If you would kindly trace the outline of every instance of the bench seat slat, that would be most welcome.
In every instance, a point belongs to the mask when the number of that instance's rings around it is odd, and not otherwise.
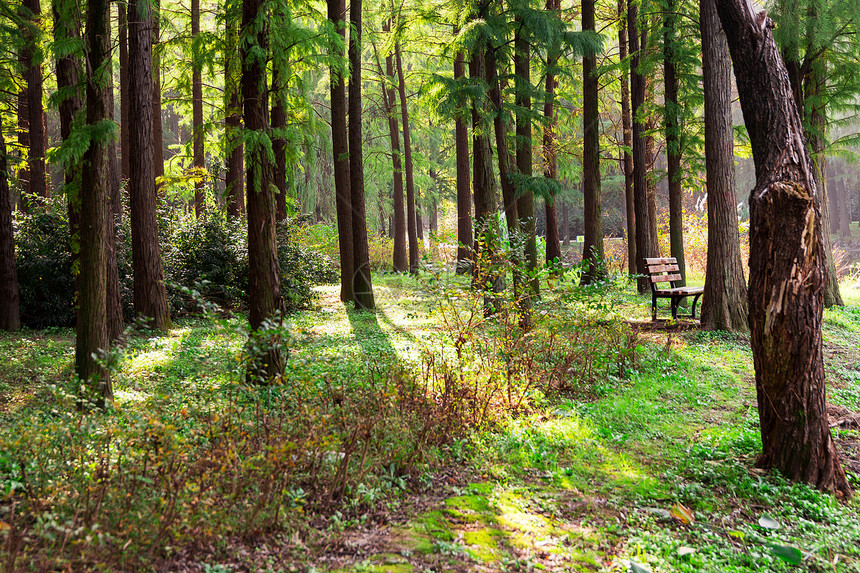
[[[651,280],[653,283],[662,282],[678,281],[682,280],[682,276],[679,274],[668,274],[666,275],[652,275]]]
[[[677,259],[674,257],[670,257],[666,258],[645,258],[646,264],[647,265],[675,264],[677,264]]]
[[[687,296],[699,294],[703,294],[705,288],[701,287],[676,287],[678,288],[664,289],[659,289],[654,292],[658,297],[665,298],[669,298],[675,296]]]
[[[673,264],[671,265],[654,265],[648,267],[648,273],[650,274],[662,272],[671,272],[676,273],[680,270],[678,265]]]

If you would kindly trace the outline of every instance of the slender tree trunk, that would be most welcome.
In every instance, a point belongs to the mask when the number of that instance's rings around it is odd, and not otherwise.
[[[27,109],[28,94],[26,84],[17,95],[17,138],[19,148],[23,150],[29,150],[30,145],[29,128],[29,115]],[[19,208],[22,213],[29,213],[30,205],[30,179],[29,162],[22,161],[17,169],[16,176],[20,186],[20,191]],[[19,64],[24,70],[32,59],[26,48],[22,48],[19,52]]]
[[[264,136],[270,136],[266,66],[268,51],[266,31],[256,24],[266,0],[244,0],[242,6],[242,83],[244,122],[247,130],[255,135],[254,142],[248,144],[246,184],[248,231],[249,277],[249,322],[252,332],[252,345],[258,348],[248,365],[247,380],[257,382],[269,382],[283,373],[283,359],[275,336],[261,332],[268,321],[276,320],[282,308],[279,271],[276,246],[275,201],[270,185],[272,178],[272,167],[267,150],[260,142]]]
[[[669,206],[670,248],[671,256],[676,258],[682,279],[673,283],[677,286],[686,286],[686,272],[684,248],[682,171],[681,166],[682,155],[678,95],[680,87],[680,80],[678,74],[678,58],[676,54],[678,0],[669,0],[668,8],[664,17],[663,39],[664,73],[665,124]]]
[[[516,163],[520,176],[529,177],[533,174],[531,99],[530,67],[531,59],[529,39],[524,22],[519,20],[514,40],[515,48],[514,62],[516,103],[517,108],[516,117]],[[525,237],[524,251],[526,267],[532,277],[527,282],[529,293],[536,298],[539,294],[539,283],[533,272],[537,267],[537,246],[535,226],[534,196],[532,190],[517,188],[517,205],[522,231]],[[526,329],[531,327],[530,311],[521,317],[521,325]],[[530,301],[525,303],[530,307]]]
[[[276,217],[279,222],[287,218],[286,206],[287,186],[286,157],[286,141],[282,136],[274,135],[272,142],[272,147],[275,159],[274,172],[274,184],[277,190],[276,203]],[[273,65],[272,78],[272,93],[274,101],[271,113],[271,126],[273,131],[286,129],[286,113],[284,105],[284,99],[286,88],[278,65]]]
[[[244,148],[241,135],[241,114],[242,110],[241,91],[241,60],[239,54],[239,24],[241,17],[239,12],[240,4],[239,0],[228,0],[226,4],[225,27],[225,53],[224,57],[225,87],[225,115],[226,165],[225,186],[227,213],[232,218],[240,217],[244,210],[244,192],[243,169]]]
[[[120,136],[121,160],[121,175],[123,180],[129,180],[129,128],[128,124],[130,95],[129,90],[128,30],[128,24],[127,13],[119,3],[118,21],[119,70],[120,74]]]
[[[543,136],[544,176],[549,179],[557,180],[557,153],[555,132],[557,128],[557,119],[554,108],[556,83],[555,70],[558,60],[558,56],[554,49],[550,49],[547,58],[547,70],[545,84],[544,116],[546,121]],[[557,208],[557,197],[553,196],[545,201],[546,233],[546,253],[545,259],[548,266],[561,270],[561,246],[559,236]],[[547,0],[546,9],[557,14],[560,9],[560,0]]]
[[[203,66],[202,55],[198,47],[198,39],[200,32],[200,0],[191,0],[192,67],[192,97],[193,167],[199,172],[195,175],[200,178],[205,172],[205,160],[203,118],[202,71]],[[202,218],[206,210],[205,197],[205,182],[202,178],[195,180],[194,206],[196,219]]]
[[[408,261],[406,230],[406,215],[404,206],[403,173],[401,159],[398,122],[395,107],[396,99],[393,56],[389,53],[386,57],[385,81],[383,81],[382,90],[384,104],[388,121],[390,141],[392,153],[393,181],[393,268],[395,272],[407,272],[409,268]],[[390,32],[391,20],[387,20],[383,27],[383,32]]]
[[[494,50],[491,48],[486,51],[485,60],[490,103],[493,107],[494,129],[496,145],[498,169],[501,183],[503,206],[509,235],[513,238],[520,232],[520,224],[516,193],[511,172],[514,166],[514,161],[510,155],[507,137],[509,129],[503,111],[500,81],[498,75],[498,66]],[[522,263],[522,256],[516,252],[522,249],[515,249],[515,263]],[[515,275],[514,279],[516,296],[520,294],[518,288],[519,276]]]
[[[831,220],[828,197],[827,176],[827,160],[825,154],[825,142],[827,126],[826,106],[823,102],[826,85],[826,64],[822,56],[810,62],[804,81],[804,90],[806,97],[810,102],[809,122],[811,126],[806,135],[810,146],[814,177],[822,211],[822,233],[824,241],[825,264],[826,270],[824,289],[824,307],[845,306],[840,293],[833,252],[831,233]]]
[[[43,92],[43,82],[41,61],[38,55],[37,43],[38,39],[34,29],[24,28],[23,34],[26,45],[24,58],[25,62],[24,77],[26,84],[26,105],[29,152],[28,161],[29,180],[27,191],[34,196],[43,197],[50,197],[50,191],[47,185],[45,160],[47,143],[44,109],[42,102]],[[36,26],[40,25],[41,15],[40,0],[23,0],[23,5],[28,11],[27,18]]]
[[[130,0],[128,4],[129,92],[131,97],[129,113],[130,153],[129,193],[131,217],[135,315],[148,318],[150,327],[166,330],[171,326],[163,275],[156,220],[155,152],[152,128],[154,124],[152,107],[153,103],[152,40],[150,5],[147,0]]]
[[[160,44],[160,0],[151,0],[152,32],[151,64],[153,80],[152,103],[152,132],[154,152],[154,166],[156,179],[164,176],[164,164],[163,131],[161,109],[161,61],[159,44]],[[157,189],[161,195],[161,185],[157,183]],[[130,0],[131,3],[143,0]]]
[[[851,238],[850,223],[850,208],[851,204],[846,190],[845,179],[843,175],[835,185],[835,194],[839,200],[839,209],[837,209],[839,224],[839,236],[842,238]]]
[[[628,260],[628,274],[632,275],[637,273],[639,266],[636,252],[637,244],[633,177],[632,134],[632,126],[629,76],[628,67],[624,64],[621,68],[621,97],[623,142],[624,146],[622,164],[625,187],[625,202]],[[619,26],[619,43],[620,49],[619,58],[623,62],[627,59],[628,53],[626,6],[626,0],[618,0]]]
[[[80,263],[78,309],[75,362],[77,375],[98,407],[103,408],[113,396],[109,371],[103,368],[95,357],[108,350],[109,338],[107,315],[107,284],[106,277],[108,250],[106,246],[106,230],[108,222],[109,189],[108,156],[112,144],[106,137],[92,140],[83,158],[80,191]],[[104,74],[110,73],[110,67],[103,64],[110,58],[110,6],[107,0],[89,0],[87,14],[87,55],[86,120],[88,126],[94,126],[108,118],[106,84]]]
[[[458,241],[457,266],[457,272],[462,274],[468,271],[470,264],[466,262],[473,260],[472,212],[471,181],[469,161],[469,145],[465,102],[461,100],[458,105],[455,123],[456,172],[457,182],[457,237]],[[466,77],[464,53],[461,51],[456,54],[454,62],[454,79],[462,79]]]
[[[600,133],[599,103],[598,99],[599,79],[596,74],[596,55],[584,55],[583,60],[583,177],[584,199],[584,233],[583,258],[584,268],[580,283],[587,285],[601,278],[606,272],[602,269],[604,254],[602,213],[601,204],[600,153],[599,141]],[[595,0],[582,0],[582,19],[583,31],[595,31]]]
[[[564,246],[569,246],[570,240],[570,233],[569,210],[569,202],[565,200],[566,201],[562,201],[562,212],[563,242]]]
[[[20,299],[18,285],[12,221],[12,208],[9,191],[8,163],[5,140],[3,133],[2,119],[0,119],[0,330],[15,331],[21,327],[20,316]]]
[[[761,467],[776,468],[789,479],[805,481],[823,490],[847,496],[852,495],[832,439],[825,407],[825,383],[822,348],[823,288],[826,274],[820,208],[811,162],[804,140],[802,122],[791,91],[788,75],[770,31],[772,24],[765,13],[753,14],[750,4],[737,0],[717,0],[717,10],[727,36],[746,125],[750,138],[756,169],[756,185],[750,196],[750,324],[763,452],[758,462]]]
[[[647,42],[647,33],[638,34],[638,9],[636,5],[628,5],[628,30],[631,59],[631,95],[633,166],[634,210],[636,225],[636,271],[640,276],[638,283],[638,289],[640,293],[650,292],[650,288],[645,272],[644,259],[659,256],[658,245],[652,240],[655,234],[655,222],[651,217],[649,206],[647,178],[647,145],[640,113],[640,109],[645,103],[646,81],[640,68]]]
[[[398,76],[398,83],[401,111],[401,121],[403,129],[404,156],[406,181],[406,201],[408,245],[410,272],[417,273],[418,269],[418,242],[420,230],[418,224],[417,204],[415,192],[411,137],[411,133],[407,105],[405,79],[399,42],[395,42],[395,58]]]
[[[341,65],[343,54],[339,46],[333,42],[330,49],[333,61],[330,71],[331,81],[331,121],[335,187],[339,248],[341,268],[341,301],[346,302],[354,300],[353,287],[354,262],[352,236],[352,211],[350,185],[349,161],[346,118],[347,110],[344,70]],[[328,17],[343,39],[346,29],[344,0],[327,0]]]
[[[352,72],[349,85],[349,131],[348,135],[351,201],[352,205],[352,231],[354,270],[353,278],[354,300],[356,307],[362,309],[373,309],[375,305],[372,287],[367,232],[364,183],[362,125],[361,55],[362,47],[362,0],[351,0],[350,5],[351,28],[348,53]],[[404,123],[405,142],[408,129]]]
[[[706,179],[707,191],[708,241],[707,268],[701,315],[701,325],[708,330],[748,331],[747,290],[743,270],[736,205],[732,115],[731,110],[731,66],[726,38],[717,15],[714,0],[700,0],[700,19],[704,84]]]

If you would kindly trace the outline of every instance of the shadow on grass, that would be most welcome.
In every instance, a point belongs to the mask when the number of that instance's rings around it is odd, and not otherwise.
[[[347,315],[356,341],[367,359],[374,360],[397,360],[397,353],[387,332],[381,328],[378,317],[382,316],[384,322],[391,323],[382,310],[377,309],[376,311],[354,310],[347,310]]]

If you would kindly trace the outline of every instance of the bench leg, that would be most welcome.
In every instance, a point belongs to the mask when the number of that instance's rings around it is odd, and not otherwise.
[[[691,316],[694,320],[696,317],[696,305],[698,300],[701,295],[702,294],[698,294],[694,296],[692,307],[692,312]]]
[[[653,295],[652,296],[652,321],[656,321],[657,317],[657,297]]]
[[[671,300],[671,308],[673,320],[677,321],[677,312],[679,304],[682,299],[682,297],[673,297]]]

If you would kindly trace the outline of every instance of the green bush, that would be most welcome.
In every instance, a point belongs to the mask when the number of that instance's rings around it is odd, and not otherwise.
[[[287,311],[310,307],[315,297],[312,287],[319,284],[336,283],[340,278],[338,268],[328,255],[321,253],[306,244],[305,240],[311,232],[311,225],[308,217],[302,216],[288,219],[278,224],[278,258],[282,282],[281,291]]]

